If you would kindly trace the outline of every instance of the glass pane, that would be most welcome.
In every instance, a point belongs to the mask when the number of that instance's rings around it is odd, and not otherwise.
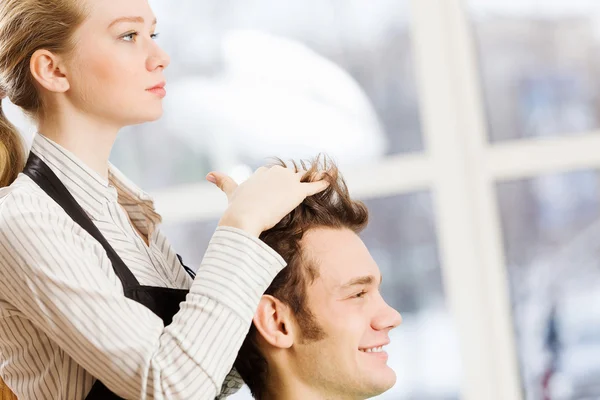
[[[151,4],[158,19],[159,43],[171,56],[171,64],[166,70],[168,81],[164,116],[155,123],[132,127],[119,136],[111,160],[147,191],[176,184],[204,181],[207,171],[218,169],[243,178],[273,156],[296,159],[310,157],[322,151],[334,156],[341,166],[371,162],[387,155],[423,150],[409,30],[408,0],[350,0],[327,2],[316,0],[291,1],[265,0],[182,0],[178,1],[152,0]]]
[[[530,0],[510,1],[468,0],[468,6],[474,29],[489,124],[490,141],[497,142],[522,138],[571,135],[598,129],[600,122],[600,104],[598,96],[600,85],[600,60],[597,56],[600,46],[598,23],[600,16],[599,2],[592,0],[558,0],[552,1]]]
[[[600,244],[600,176],[598,171],[578,171],[554,175],[547,175],[529,179],[499,183],[497,189],[504,235],[505,251],[510,284],[522,379],[528,399],[600,399]]]
[[[431,197],[429,191],[398,196],[370,199],[366,203],[370,211],[369,227],[361,235],[383,274],[382,293],[387,302],[402,313],[404,324],[391,332],[391,343],[388,347],[389,364],[396,372],[398,378],[395,387],[378,398],[385,399],[451,400],[459,398],[459,387],[462,374],[457,335],[446,304],[442,283]],[[205,246],[216,225],[216,221],[178,224],[165,227],[173,245],[192,266],[200,262]],[[233,397],[238,400],[250,399],[249,392],[245,391]]]

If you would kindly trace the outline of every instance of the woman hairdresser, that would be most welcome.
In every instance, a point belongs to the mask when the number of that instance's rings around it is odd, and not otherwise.
[[[154,41],[156,20],[147,0],[1,0],[0,5],[0,90],[36,121],[38,131],[27,159],[16,130],[0,112],[0,221],[0,376],[20,399],[214,399],[235,391],[242,383],[231,367],[249,327],[260,296],[284,265],[282,258],[257,238],[260,233],[274,225],[306,197],[325,190],[326,182],[300,183],[301,175],[280,167],[262,168],[239,187],[227,176],[215,172],[206,177],[226,193],[229,202],[196,275],[184,265],[159,229],[160,219],[150,198],[107,161],[119,129],[159,118],[165,93],[163,72],[170,59]]]

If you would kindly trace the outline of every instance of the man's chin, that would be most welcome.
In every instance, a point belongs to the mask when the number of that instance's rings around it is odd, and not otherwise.
[[[373,397],[382,394],[391,389],[395,385],[396,381],[396,374],[391,368],[387,367],[376,370],[372,370],[367,374],[365,374],[365,378],[367,375],[370,379],[370,382],[368,383],[369,391],[367,398]]]

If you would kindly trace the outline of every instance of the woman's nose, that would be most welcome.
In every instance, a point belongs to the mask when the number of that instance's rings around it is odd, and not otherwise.
[[[159,68],[166,69],[170,63],[170,57],[162,48],[155,44],[153,50],[152,54],[148,58],[148,70],[153,71]]]

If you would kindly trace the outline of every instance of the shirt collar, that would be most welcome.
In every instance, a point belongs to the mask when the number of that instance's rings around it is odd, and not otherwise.
[[[130,181],[115,167],[109,163],[108,181],[85,164],[71,152],[38,132],[33,139],[31,150],[49,166],[81,206],[92,219],[97,219],[103,214],[104,204],[108,202],[116,202],[128,204],[138,204],[142,206],[145,212],[155,217],[154,205],[151,197]]]

